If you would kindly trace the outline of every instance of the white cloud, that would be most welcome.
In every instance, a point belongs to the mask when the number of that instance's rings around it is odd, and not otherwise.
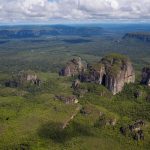
[[[41,22],[50,22],[53,20],[75,20],[79,21],[92,20],[98,20],[96,21],[107,19],[117,20],[118,19],[127,19],[125,20],[132,19],[137,19],[141,20],[150,19],[150,0],[0,0],[0,23],[7,22]]]

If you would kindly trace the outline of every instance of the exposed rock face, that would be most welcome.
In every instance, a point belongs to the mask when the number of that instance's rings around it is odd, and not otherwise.
[[[142,73],[142,77],[141,84],[146,84],[144,85],[150,86],[150,68],[143,68]]]
[[[126,56],[117,54],[112,54],[103,58],[100,62],[89,68],[88,72],[80,74],[79,77],[79,79],[83,82],[92,82],[104,85],[104,86],[110,90],[113,94],[114,95],[121,91],[126,83],[133,83],[135,80],[135,75],[133,67],[131,61]]]
[[[85,71],[87,67],[87,64],[86,63],[82,61],[80,57],[76,58],[75,58],[68,62],[66,66],[59,72],[59,75],[66,76],[70,77],[68,76],[74,76],[79,74],[80,73]]]
[[[5,86],[8,87],[15,88],[19,86],[19,83],[14,80],[10,80],[5,82]]]

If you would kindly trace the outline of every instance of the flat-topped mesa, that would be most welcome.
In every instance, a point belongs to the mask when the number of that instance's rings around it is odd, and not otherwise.
[[[122,91],[123,88],[126,83],[133,83],[135,80],[135,75],[133,67],[131,62],[129,58],[123,55],[117,54],[111,54],[107,56],[103,58],[102,58],[100,62],[94,65],[89,69],[87,73],[84,73],[79,76],[80,80],[83,82],[92,82],[104,85],[107,88],[113,93],[113,95],[117,94],[117,93]]]
[[[150,68],[146,67],[148,68],[144,67],[146,68],[143,68],[142,73],[142,77],[141,84],[143,84],[149,86],[150,86]]]
[[[79,75],[80,73],[85,71],[87,69],[87,65],[86,62],[83,62],[80,57],[76,57],[78,58],[74,58],[68,62],[64,68],[60,70],[62,71],[59,72],[59,75],[64,76],[69,76],[67,77],[72,76]]]
[[[150,42],[150,32],[132,32],[130,33],[126,33],[123,38],[124,39],[136,39],[141,41]]]

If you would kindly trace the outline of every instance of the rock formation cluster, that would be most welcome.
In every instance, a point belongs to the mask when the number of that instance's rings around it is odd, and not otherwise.
[[[113,95],[118,94],[116,93],[121,92],[125,84],[132,83],[135,81],[135,73],[131,62],[129,58],[123,55],[115,54],[111,54],[107,56],[101,59],[102,60],[94,65],[87,67],[89,68],[84,68],[84,67],[81,62],[82,62],[80,58],[78,61],[74,60],[74,58],[71,62],[67,63],[66,67],[65,68],[61,70],[61,75],[68,76],[79,75],[79,80],[82,82],[89,82],[93,83],[102,84],[103,85],[113,93]]]
[[[101,61],[91,67],[88,73],[82,74],[80,75],[80,79],[81,81],[92,82],[104,85],[104,86],[110,90],[113,94],[114,95],[121,91],[126,83],[133,83],[135,80],[135,75],[133,67],[131,61],[125,56],[117,54],[111,54],[101,59]]]

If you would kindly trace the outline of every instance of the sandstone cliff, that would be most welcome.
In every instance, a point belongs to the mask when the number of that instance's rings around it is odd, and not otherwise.
[[[133,67],[131,61],[126,56],[117,54],[112,54],[105,57],[98,63],[90,67],[86,72],[79,75],[79,79],[83,82],[92,82],[104,85],[104,86],[110,90],[113,94],[114,95],[121,91],[126,83],[130,83],[135,81],[135,75]]]
[[[145,68],[147,67],[143,68],[142,73],[142,78],[141,83],[146,85],[149,86],[150,86],[150,68]]]
[[[59,75],[64,76],[69,76],[67,77],[71,76],[74,76],[79,74],[80,73],[85,71],[87,67],[87,64],[86,63],[82,61],[80,57],[76,57],[78,58],[75,58],[69,61],[65,67],[59,72]]]

